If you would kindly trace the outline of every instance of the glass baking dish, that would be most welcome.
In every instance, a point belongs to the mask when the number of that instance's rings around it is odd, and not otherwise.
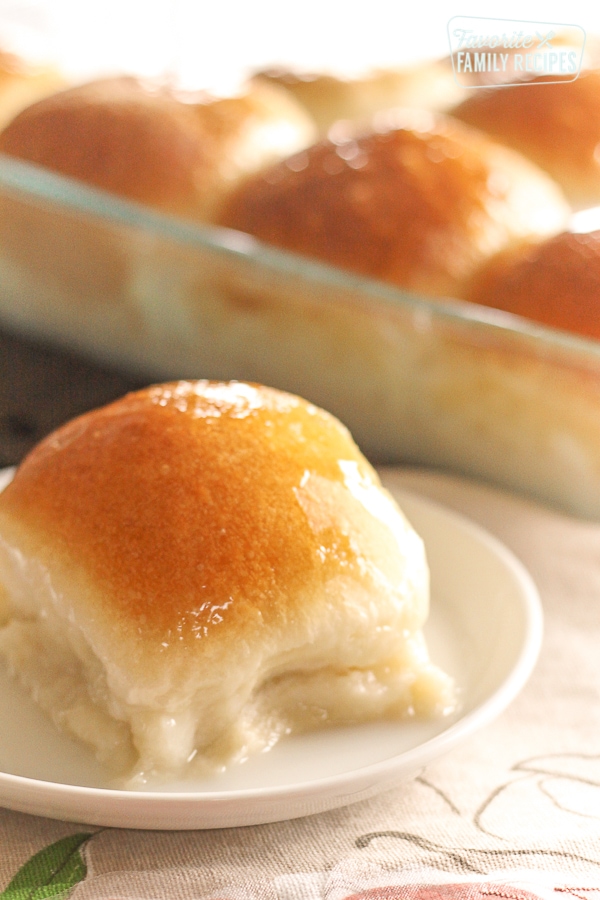
[[[350,428],[363,451],[376,463],[406,463],[445,468],[514,489],[581,516],[600,519],[600,344],[524,322],[516,317],[455,300],[433,301],[262,245],[252,237],[223,229],[203,227],[148,210],[22,162],[0,156],[0,323],[17,333],[54,343],[147,379],[209,378],[253,380],[295,392],[332,411]]]

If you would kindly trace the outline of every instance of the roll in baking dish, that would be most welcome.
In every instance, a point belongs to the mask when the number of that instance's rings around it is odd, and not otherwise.
[[[428,295],[457,296],[458,285],[488,257],[519,238],[553,235],[566,221],[569,209],[557,185],[544,173],[522,157],[451,118],[420,110],[402,109],[382,114],[374,119],[372,131],[356,134],[341,127],[327,139],[242,182],[224,203],[220,223],[254,235],[266,242]]]

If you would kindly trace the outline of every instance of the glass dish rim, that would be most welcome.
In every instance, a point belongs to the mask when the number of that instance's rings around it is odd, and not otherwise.
[[[455,298],[432,298],[269,245],[248,234],[216,225],[200,223],[150,208],[34,164],[0,153],[0,190],[33,204],[42,204],[71,215],[87,216],[118,226],[139,231],[187,247],[196,247],[216,254],[222,258],[245,262],[277,275],[300,277],[306,282],[351,293],[372,302],[413,315],[424,314],[450,326],[474,329],[502,339],[516,340],[534,350],[544,349],[545,356],[550,348],[565,358],[574,358],[578,364],[587,363],[595,368],[600,362],[600,341],[562,331],[530,321],[523,317]]]

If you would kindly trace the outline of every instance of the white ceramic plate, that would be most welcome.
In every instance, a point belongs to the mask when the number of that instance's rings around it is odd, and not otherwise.
[[[358,727],[338,728],[284,740],[269,752],[208,780],[171,784],[159,792],[137,792],[110,789],[106,775],[87,750],[60,733],[8,677],[0,670],[0,805],[33,814],[103,826],[162,829],[198,829],[258,824],[308,815],[361,800],[415,777],[425,766],[497,716],[522,688],[535,662],[541,641],[542,620],[538,594],[529,574],[506,548],[474,524],[420,497],[396,492],[403,508],[426,543],[432,575],[432,608],[426,631],[433,659],[454,675],[462,693],[461,711],[450,720],[370,724]]]

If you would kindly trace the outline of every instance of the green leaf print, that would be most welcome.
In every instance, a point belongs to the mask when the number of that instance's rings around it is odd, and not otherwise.
[[[68,896],[69,892],[86,876],[87,868],[80,852],[80,848],[93,835],[81,833],[68,836],[48,846],[37,853],[20,869],[5,889],[0,895],[0,900],[45,900],[50,897],[56,900]]]

